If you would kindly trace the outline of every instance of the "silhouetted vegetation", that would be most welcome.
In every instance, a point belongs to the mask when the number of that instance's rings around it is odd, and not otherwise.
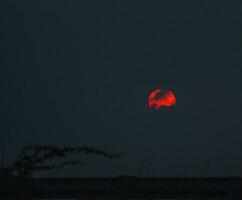
[[[119,158],[122,154],[112,154],[105,151],[89,147],[58,147],[50,145],[28,145],[23,148],[18,155],[16,161],[12,164],[6,167],[0,167],[0,198],[4,196],[5,197],[14,193],[18,190],[18,193],[24,193],[29,190],[32,184],[29,184],[28,177],[31,177],[32,173],[36,171],[57,170],[72,165],[72,166],[76,165],[80,166],[85,163],[80,159],[76,160],[68,159],[72,154],[79,155],[83,154],[88,155],[95,155],[102,156],[109,159],[115,159]],[[59,158],[62,161],[58,162],[54,160]]]
[[[54,159],[58,158],[62,158],[62,159],[66,158],[70,155],[77,154],[92,154],[104,157],[110,159],[115,159],[119,158],[122,154],[110,154],[105,151],[96,149],[89,147],[78,147],[80,146],[74,147],[58,147],[50,145],[28,145],[23,148],[20,152],[16,160],[13,164],[8,167],[1,169],[1,176],[18,176],[22,177],[23,176],[27,176],[31,175],[34,171],[41,171],[57,169],[58,170],[70,165],[74,166],[75,165],[82,165],[85,163],[81,160],[66,160],[59,163],[52,164],[53,162]],[[52,163],[50,164],[51,160]]]

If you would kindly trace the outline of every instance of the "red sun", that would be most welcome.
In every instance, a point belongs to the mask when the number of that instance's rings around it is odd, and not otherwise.
[[[170,107],[176,104],[176,98],[175,94],[171,91],[170,90],[165,92],[165,91],[161,89],[157,89],[153,91],[152,91],[149,96],[148,101],[148,105],[149,109],[152,109],[157,110],[162,107]]]

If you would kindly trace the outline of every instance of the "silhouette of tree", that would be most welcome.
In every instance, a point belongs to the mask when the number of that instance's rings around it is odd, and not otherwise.
[[[62,148],[50,145],[28,145],[23,148],[20,152],[18,156],[16,161],[10,166],[4,169],[4,173],[7,173],[16,176],[30,176],[33,172],[37,171],[41,171],[57,169],[61,169],[66,166],[75,165],[84,165],[84,162],[80,160],[71,160],[63,161],[59,163],[55,164],[49,163],[57,158],[62,158],[62,159],[74,154],[92,154],[102,156],[109,159],[115,159],[119,158],[122,154],[111,154],[106,152],[102,150],[96,149],[89,147],[62,147]]]

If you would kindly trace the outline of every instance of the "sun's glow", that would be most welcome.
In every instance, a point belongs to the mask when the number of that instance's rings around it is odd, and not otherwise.
[[[149,96],[148,101],[148,105],[149,109],[152,109],[157,110],[162,107],[170,107],[175,105],[176,103],[176,97],[174,93],[171,90],[167,91],[166,92],[161,89],[157,89],[153,91],[152,91]]]

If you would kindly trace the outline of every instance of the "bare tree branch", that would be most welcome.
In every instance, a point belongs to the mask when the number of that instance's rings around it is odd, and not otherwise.
[[[73,160],[63,161],[58,164],[48,164],[48,161],[53,161],[53,159],[60,158],[65,158],[70,154],[88,154],[99,155],[105,157],[109,159],[115,159],[119,158],[122,154],[110,154],[102,150],[95,149],[90,147],[66,147],[60,148],[55,146],[47,145],[28,145],[23,148],[18,156],[18,157],[15,163],[10,167],[12,172],[17,175],[22,176],[30,175],[35,171],[43,170],[60,169],[64,168],[65,166],[76,165],[83,165],[84,163],[85,162]]]

